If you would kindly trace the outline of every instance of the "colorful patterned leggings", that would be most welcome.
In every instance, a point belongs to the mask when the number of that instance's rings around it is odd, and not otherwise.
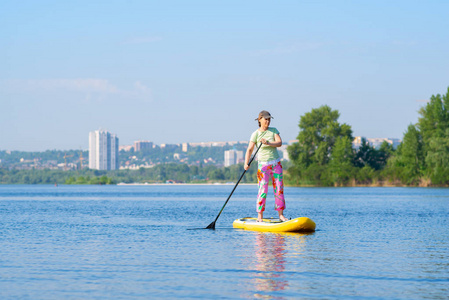
[[[265,210],[265,206],[268,189],[268,184],[271,177],[274,190],[275,202],[275,211],[284,210],[285,208],[284,190],[283,183],[283,172],[281,163],[278,162],[274,164],[267,164],[265,165],[259,164],[258,168],[257,177],[258,177],[259,189],[257,201],[257,212],[262,212]]]

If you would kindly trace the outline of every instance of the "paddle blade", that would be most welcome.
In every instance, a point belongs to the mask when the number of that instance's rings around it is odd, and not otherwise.
[[[215,230],[215,221],[213,222],[206,227],[205,229],[211,229]]]

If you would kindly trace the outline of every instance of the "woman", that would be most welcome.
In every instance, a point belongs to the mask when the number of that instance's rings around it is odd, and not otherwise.
[[[257,174],[259,186],[259,190],[257,200],[257,208],[258,216],[257,221],[262,222],[268,189],[268,183],[271,178],[273,184],[275,199],[275,210],[277,210],[281,221],[286,221],[287,219],[283,214],[285,207],[285,202],[283,190],[283,175],[281,162],[276,148],[282,146],[282,141],[277,128],[269,127],[272,117],[269,112],[264,110],[260,112],[258,117],[256,120],[259,124],[259,129],[254,132],[251,136],[249,144],[246,152],[244,169],[246,170],[250,169],[248,163],[252,153],[257,143],[262,144],[257,155],[258,163],[258,170]]]

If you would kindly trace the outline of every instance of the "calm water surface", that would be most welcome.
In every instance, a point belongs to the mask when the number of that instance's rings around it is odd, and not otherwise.
[[[173,299],[177,298],[234,299],[449,299],[449,189],[397,188],[286,188],[287,217],[308,216],[318,224],[314,234],[280,234],[254,232],[232,229],[232,221],[236,218],[255,215],[256,186],[239,186],[218,221],[216,230],[186,230],[205,227],[214,220],[232,189],[233,185],[225,186],[13,186],[0,186],[0,299]],[[265,216],[275,216],[273,195],[270,191]]]

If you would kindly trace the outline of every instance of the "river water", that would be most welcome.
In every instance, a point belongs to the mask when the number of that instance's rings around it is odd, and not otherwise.
[[[287,217],[307,216],[317,223],[317,232],[310,234],[283,234],[252,232],[232,228],[232,221],[237,218],[255,215],[257,186],[251,185],[239,186],[218,220],[215,230],[187,230],[206,227],[214,220],[234,185],[77,186],[3,185],[0,189],[0,299],[11,299],[276,299],[449,299],[449,189],[413,188],[285,188]],[[273,195],[270,190],[265,217],[275,216]]]

